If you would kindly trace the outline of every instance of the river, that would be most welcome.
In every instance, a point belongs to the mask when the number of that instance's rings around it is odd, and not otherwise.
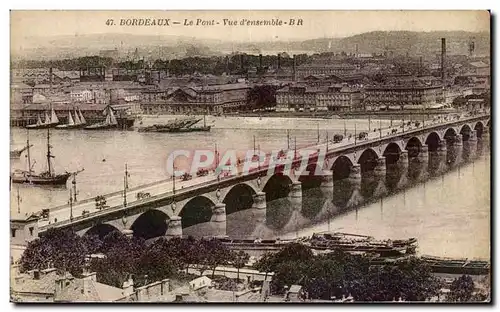
[[[449,165],[437,156],[431,156],[427,168],[411,163],[407,175],[389,167],[386,180],[382,183],[375,178],[364,178],[356,194],[353,187],[342,181],[336,181],[332,194],[315,188],[303,190],[303,201],[297,211],[283,198],[268,203],[267,213],[259,222],[242,212],[228,215],[227,222],[228,234],[232,236],[243,236],[256,233],[263,237],[295,237],[328,230],[371,235],[380,238],[397,238],[416,237],[419,241],[419,253],[440,256],[489,258],[490,230],[490,151],[486,142],[479,142],[477,158],[467,160],[468,146],[464,143],[463,161],[459,164]],[[319,127],[320,139],[324,140],[327,129],[330,136],[344,131],[344,120],[290,119],[286,123],[256,118],[244,121],[234,118],[226,122],[216,122],[214,129],[208,133],[175,134],[141,133],[134,131],[110,131],[96,132],[56,130],[51,131],[54,160],[56,171],[86,169],[77,176],[78,199],[82,199],[120,190],[123,185],[124,165],[128,164],[130,174],[129,183],[131,187],[168,178],[165,166],[168,153],[176,149],[214,148],[216,143],[221,151],[229,148],[245,150],[253,147],[253,136],[263,150],[279,149],[287,146],[287,129],[290,129],[291,147],[296,136],[297,146],[309,144],[316,141]],[[11,191],[11,211],[30,212],[66,203],[69,196],[69,189],[13,185]],[[35,167],[38,172],[45,167],[44,156],[46,152],[46,130],[30,130],[30,140],[33,145],[31,157],[37,161]],[[22,146],[26,139],[26,129],[12,128],[11,133],[11,147],[16,148]],[[347,132],[353,132],[355,123],[358,131],[367,130],[369,123],[365,120],[346,120]],[[12,169],[25,169],[24,158],[10,162]],[[388,121],[382,121],[381,126],[388,126]],[[379,121],[372,121],[372,129]],[[18,206],[17,190],[21,199]],[[409,181],[400,182],[403,176]]]

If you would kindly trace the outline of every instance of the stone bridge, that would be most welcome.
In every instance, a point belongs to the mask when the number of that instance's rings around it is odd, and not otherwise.
[[[205,224],[204,233],[188,233],[196,235],[226,235],[227,215],[240,211],[250,210],[249,218],[265,219],[267,202],[279,198],[288,198],[294,212],[301,206],[303,190],[318,186],[322,189],[333,191],[335,180],[348,179],[353,185],[358,185],[364,173],[369,173],[381,179],[385,178],[387,166],[396,165],[404,169],[408,167],[409,159],[414,159],[419,163],[427,164],[430,152],[446,156],[448,147],[452,146],[459,151],[464,141],[472,145],[476,144],[478,138],[483,139],[489,137],[490,121],[489,114],[449,121],[444,123],[423,125],[416,127],[399,128],[396,132],[380,133],[379,137],[364,140],[346,139],[344,143],[316,145],[312,148],[324,151],[324,159],[315,155],[309,156],[306,169],[300,166],[302,160],[300,156],[292,159],[287,163],[279,166],[273,174],[269,174],[268,167],[264,166],[248,173],[225,178],[216,179],[174,191],[167,191],[163,194],[98,211],[82,216],[39,225],[38,231],[42,235],[48,228],[65,228],[70,227],[80,234],[96,234],[102,237],[112,231],[120,231],[127,235],[148,238],[163,236],[171,237],[182,235],[194,225]],[[359,200],[359,191],[354,190],[351,196],[349,205],[355,205]],[[379,186],[376,192],[385,192]],[[324,174],[317,176],[317,169]],[[288,165],[293,170],[285,170]]]

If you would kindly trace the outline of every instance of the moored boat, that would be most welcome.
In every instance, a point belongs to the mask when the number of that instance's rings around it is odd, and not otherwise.
[[[18,170],[14,171],[11,175],[11,181],[14,183],[26,183],[40,185],[65,185],[71,173],[67,172],[59,174],[55,173],[53,166],[51,162],[54,157],[51,153],[50,136],[50,129],[47,129],[47,171],[42,172],[38,174],[35,174],[31,163],[29,138],[29,133],[27,139],[27,164],[28,168],[24,171],[22,170]]]
[[[56,126],[56,129],[75,129],[83,127],[76,111],[75,109],[75,116],[74,120],[70,110],[68,113],[68,122],[67,124],[59,125]]]
[[[106,116],[106,117],[105,121],[94,124],[84,127],[85,130],[105,130],[114,129],[118,128],[118,123],[113,111],[113,110],[114,109],[109,106],[107,106],[105,110]]]
[[[59,120],[53,108],[51,106],[51,114],[50,118],[46,111],[45,114],[45,121],[42,122],[42,121],[39,114],[38,118],[36,123],[31,125],[27,125],[26,128],[31,129],[44,129],[57,127],[55,126],[59,124]]]

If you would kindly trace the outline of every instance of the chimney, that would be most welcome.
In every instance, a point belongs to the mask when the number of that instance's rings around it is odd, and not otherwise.
[[[181,294],[177,294],[175,297],[175,302],[183,302],[183,295]]]
[[[296,80],[296,57],[297,56],[293,55],[293,65],[292,78],[295,83]]]
[[[170,281],[169,279],[165,279],[161,281],[161,292],[163,296],[170,292]]]
[[[445,70],[445,66],[446,48],[446,40],[445,38],[441,38],[441,77],[443,85],[444,87],[445,83],[446,75]]]
[[[73,280],[73,278],[71,275],[67,275],[67,274],[56,280],[56,284],[55,293],[54,297],[57,299],[60,295],[63,290],[71,284],[71,280]]]
[[[131,296],[134,292],[134,283],[132,277],[130,276],[128,280],[124,282],[122,287],[123,291],[123,295],[126,296]]]
[[[262,54],[259,54],[259,69],[262,69],[262,56],[263,58]]]
[[[281,54],[279,53],[278,53],[277,57],[278,55],[277,64],[277,68],[280,69],[281,67]]]
[[[422,75],[423,67],[423,58],[421,55],[419,58],[419,70],[418,68],[419,72],[419,75]]]
[[[33,269],[35,270],[31,270],[30,273],[31,278],[35,280],[39,280],[40,278],[40,271],[37,269]]]
[[[149,301],[148,290],[148,286],[143,286],[141,287],[136,289],[137,301],[140,302],[144,302]],[[124,293],[125,297],[126,296],[128,295]]]
[[[357,58],[358,54],[358,44],[356,44],[355,47],[355,55]]]
[[[50,89],[50,91],[52,91],[53,77],[53,69],[54,68],[50,67],[49,72]]]

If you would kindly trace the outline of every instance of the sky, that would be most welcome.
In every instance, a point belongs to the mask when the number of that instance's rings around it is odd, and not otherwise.
[[[195,37],[201,39],[215,39],[227,41],[262,41],[301,40],[326,37],[343,37],[376,30],[384,31],[397,30],[420,31],[452,30],[475,31],[489,31],[490,27],[489,12],[485,11],[11,11],[11,37],[15,40],[22,40],[28,37],[38,37],[111,33],[145,35],[173,35]],[[303,19],[303,25],[299,26],[223,26],[223,19],[240,21],[244,19],[257,20],[267,20],[276,18],[285,21]],[[119,26],[120,20],[131,18],[170,19],[182,24],[167,26]],[[192,20],[196,23],[197,19],[219,22],[219,25],[209,26],[183,26],[185,19]],[[105,24],[109,19],[113,19],[115,25],[111,26]]]

